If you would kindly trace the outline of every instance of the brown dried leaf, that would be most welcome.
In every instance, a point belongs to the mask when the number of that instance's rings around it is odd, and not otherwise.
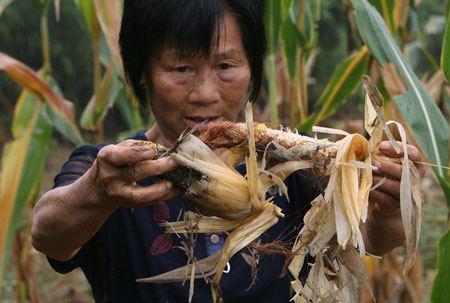
[[[49,85],[32,70],[24,64],[5,54],[0,52],[0,70],[4,70],[14,81],[26,89],[38,99],[43,102],[47,102],[53,109],[59,112],[73,124],[75,129],[77,129],[74,116],[74,107],[72,103],[64,99],[54,92]]]
[[[407,90],[404,83],[403,77],[398,74],[395,65],[392,63],[388,63],[386,64],[385,64],[380,68],[382,77],[383,78],[383,82],[388,93],[391,99],[395,96],[398,95],[405,93]]]
[[[445,82],[445,78],[442,69],[439,69],[429,80],[424,83],[424,85],[426,89],[430,94],[433,98],[435,102],[438,106],[442,103],[443,89]]]
[[[219,256],[219,252],[213,255],[199,261],[197,261],[195,267],[194,267],[192,263],[185,266],[157,276],[146,278],[137,279],[136,282],[141,283],[159,283],[180,282],[185,280],[188,278],[187,273],[191,272],[195,272],[195,278],[201,278],[210,276],[215,273],[215,266]]]
[[[232,230],[236,228],[241,224],[241,220],[230,220],[224,219],[217,217],[206,216],[192,212],[188,211],[185,216],[185,220],[176,222],[165,222],[158,224],[161,226],[166,228],[166,233],[187,233],[191,232],[198,233],[215,233],[227,231]]]
[[[250,195],[250,201],[254,208],[259,208],[264,200],[259,189],[258,169],[257,166],[256,153],[254,133],[253,115],[252,108],[252,103],[247,102],[246,109],[246,119],[248,131],[248,143],[249,155],[246,159],[247,175],[248,186]]]
[[[356,277],[360,284],[364,287],[374,300],[375,300],[373,293],[371,289],[369,280],[366,268],[359,255],[356,249],[352,247],[348,247],[347,249],[339,249],[339,250],[336,256],[340,263],[344,266]]]
[[[225,266],[234,254],[246,246],[272,226],[278,222],[278,217],[282,216],[280,208],[271,203],[265,203],[260,209],[256,209],[252,213],[242,220],[242,224],[231,233],[227,238],[221,250],[220,251],[219,260],[215,268],[216,274],[212,282],[212,290],[214,303],[218,298],[222,298],[219,282],[223,273]]]

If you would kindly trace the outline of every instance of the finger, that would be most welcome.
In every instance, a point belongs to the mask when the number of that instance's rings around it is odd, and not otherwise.
[[[158,176],[171,171],[179,165],[175,160],[170,157],[164,157],[156,160],[149,160],[126,166],[122,168],[125,179],[129,182],[133,182],[141,180],[147,178],[147,177]]]
[[[162,201],[167,201],[176,197],[180,195],[181,191],[179,189],[173,188],[168,193],[164,195],[159,199],[157,199],[141,203],[138,204],[132,207],[140,206],[139,207],[152,205],[156,203],[158,203]]]
[[[381,191],[377,189],[378,190],[371,191],[369,195],[369,199],[373,202],[375,202],[375,210],[384,214],[392,213],[393,212],[400,208],[399,200],[386,193]]]
[[[401,181],[387,178],[385,180],[376,190],[383,192],[397,199],[400,199],[400,182]],[[373,176],[373,184],[378,184],[384,177],[377,176]]]
[[[377,170],[373,170],[373,175],[376,176],[385,176],[389,178],[394,179],[400,180],[402,171],[402,165],[388,161],[384,160],[373,160],[373,165],[377,167]]]
[[[401,142],[397,142],[401,150],[399,154],[397,154],[397,153],[392,145],[389,141],[382,141],[379,147],[379,151],[385,155],[391,157],[403,157],[404,153],[404,150],[403,145]],[[406,146],[407,150],[409,159],[413,161],[421,161],[422,157],[420,151],[415,146],[407,144],[409,145]]]
[[[420,177],[422,180],[426,172],[426,168],[424,164],[420,163],[414,163],[419,172]]]
[[[147,148],[137,148],[129,147],[118,145],[108,145],[100,150],[97,157],[102,160],[107,162],[112,165],[118,167],[130,164],[133,164],[150,159],[154,156],[154,150]]]
[[[172,198],[179,194],[179,190],[173,188],[172,182],[165,180],[161,180],[156,183],[152,185],[143,187],[130,185],[124,186],[121,196],[122,200],[125,201],[122,206],[130,207],[134,207],[152,204],[160,201],[164,201],[168,199]]]

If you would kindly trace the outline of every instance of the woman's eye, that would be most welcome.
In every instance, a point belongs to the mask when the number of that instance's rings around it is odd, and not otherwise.
[[[175,70],[178,72],[182,73],[188,71],[188,67],[186,66],[178,66],[180,67],[176,67]]]
[[[220,65],[219,63],[219,68],[222,70],[226,70],[230,68],[231,66],[230,64],[226,63],[221,63]]]

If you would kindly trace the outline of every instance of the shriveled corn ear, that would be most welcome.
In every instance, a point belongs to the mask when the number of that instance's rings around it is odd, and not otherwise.
[[[366,101],[366,129],[371,136],[370,142],[348,136],[341,141],[340,146],[324,197],[318,197],[306,215],[304,221],[304,226],[300,232],[292,251],[294,256],[289,265],[289,270],[294,278],[292,285],[295,292],[294,298],[296,302],[326,302],[330,295],[339,290],[335,299],[339,302],[357,302],[359,292],[357,288],[359,283],[366,288],[373,298],[365,268],[359,257],[364,254],[364,243],[358,226],[368,217],[368,194],[372,185],[370,164],[372,158],[379,159],[379,145],[384,131],[396,149],[400,150],[389,131],[387,125],[394,122],[385,122],[382,113],[383,99],[369,77],[364,77],[363,81],[367,90]],[[403,165],[401,183],[401,197],[400,201],[403,223],[407,241],[407,251],[404,272],[405,276],[412,266],[417,247],[423,204],[422,191],[417,170],[413,163],[408,158],[404,130],[401,125],[397,124],[402,138],[404,156],[401,161]],[[308,253],[317,258],[304,286],[297,278],[304,261],[304,256]],[[331,263],[338,276],[334,279],[329,279],[326,272]],[[363,154],[364,166],[361,160],[356,159]],[[325,266],[325,259],[329,266]]]
[[[248,173],[246,177],[239,174],[233,167],[235,163],[224,164],[202,141],[192,135],[188,135],[179,142],[176,149],[171,153],[171,157],[177,161],[183,166],[201,173],[201,178],[192,182],[184,193],[188,199],[203,215],[186,214],[182,222],[164,224],[168,232],[182,232],[186,233],[233,230],[227,238],[216,259],[212,258],[194,263],[189,264],[183,268],[155,277],[139,279],[138,282],[161,282],[190,279],[193,287],[193,279],[215,273],[211,286],[213,302],[222,302],[222,294],[219,282],[224,268],[231,257],[258,237],[269,228],[278,222],[278,218],[283,216],[281,209],[269,200],[265,200],[265,190],[277,183],[277,178],[266,178],[264,173],[258,175],[258,171],[253,133],[250,127],[247,135],[249,146],[246,161]],[[247,118],[251,126],[253,124],[250,103],[247,107]],[[210,271],[211,263],[216,261],[214,268]],[[208,269],[208,273],[204,272]]]
[[[191,135],[185,136],[169,154],[180,163],[188,177],[183,177],[184,195],[202,214],[186,213],[183,221],[163,223],[167,232],[186,233],[232,231],[217,257],[198,261],[197,266],[189,263],[185,268],[145,280],[151,282],[203,277],[207,268],[209,274],[216,273],[212,286],[213,302],[222,300],[219,283],[224,266],[233,255],[273,225],[282,215],[281,209],[264,198],[267,190],[275,184],[286,193],[286,188],[281,181],[298,169],[311,169],[320,174],[329,176],[329,181],[323,196],[318,196],[305,216],[304,223],[292,248],[292,258],[288,258],[291,262],[286,265],[294,280],[292,284],[296,302],[331,302],[335,296],[340,302],[356,302],[358,281],[370,292],[367,276],[360,257],[365,254],[364,244],[359,227],[367,219],[369,212],[369,193],[372,186],[372,158],[378,157],[378,148],[383,130],[388,131],[382,115],[382,104],[378,98],[366,111],[366,127],[371,137],[369,141],[357,134],[346,134],[341,131],[321,128],[319,132],[344,134],[344,138],[336,142],[315,139],[285,130],[271,128],[264,124],[252,123],[251,107],[247,105],[247,123],[220,122],[216,124],[197,138]],[[405,152],[401,185],[401,206],[403,222],[407,238],[407,261],[405,267],[406,273],[412,264],[417,246],[422,210],[422,202],[418,173]],[[315,256],[316,260],[305,285],[297,279],[307,254]],[[233,167],[242,155],[246,158],[248,176],[241,176]],[[224,163],[211,150],[225,147],[230,149]],[[369,102],[374,94],[371,90],[365,100]]]

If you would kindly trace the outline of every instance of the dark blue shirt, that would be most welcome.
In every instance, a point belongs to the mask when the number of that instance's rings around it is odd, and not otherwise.
[[[189,280],[184,283],[150,284],[137,283],[136,279],[157,275],[187,265],[187,254],[179,247],[188,242],[186,238],[164,234],[164,229],[157,224],[161,219],[176,221],[182,209],[194,211],[192,207],[179,196],[162,204],[132,209],[120,207],[110,216],[101,228],[70,261],[62,262],[49,259],[50,263],[57,272],[66,273],[80,266],[89,281],[96,302],[187,302],[189,291]],[[256,284],[249,288],[252,282],[251,268],[238,251],[229,262],[230,271],[223,274],[220,284],[222,288],[225,302],[290,302],[290,279],[288,275],[279,278],[286,258],[282,255],[260,255]],[[290,203],[282,196],[276,195],[274,201],[283,211],[285,217],[280,219],[278,223],[261,235],[262,244],[276,240],[293,241],[302,225],[304,215],[309,208],[309,203],[319,192],[319,187],[310,174],[302,172],[293,174],[285,180],[290,198]],[[55,187],[67,185],[79,178],[92,164],[101,146],[82,146],[74,151],[55,179]],[[226,236],[220,233],[217,245],[210,242],[210,234],[199,234],[196,238],[194,253],[198,261],[219,250]],[[210,285],[203,279],[196,279],[195,284],[193,302],[211,302]],[[149,178],[142,181],[139,185],[152,185],[158,178]],[[131,139],[146,140],[145,132],[141,131]],[[241,166],[238,170],[245,174],[245,167]]]

